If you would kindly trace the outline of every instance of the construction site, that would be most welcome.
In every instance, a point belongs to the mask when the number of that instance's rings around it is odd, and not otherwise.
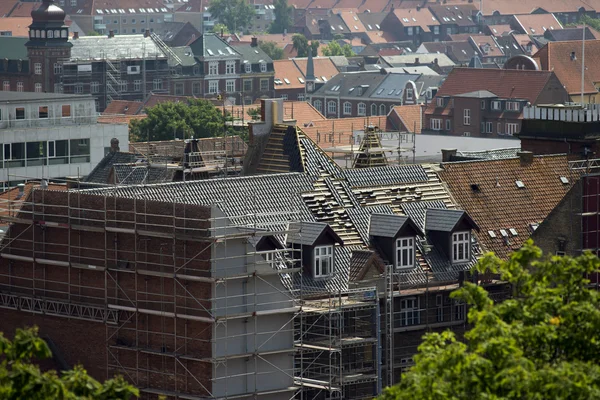
[[[454,266],[425,233],[425,215],[430,207],[455,219],[462,229],[475,229],[464,212],[457,210],[431,166],[383,166],[377,142],[357,160],[356,168],[343,170],[299,128],[280,119],[282,102],[266,102],[266,118],[252,127],[249,152],[261,152],[261,157],[246,156],[244,176],[181,182],[130,185],[116,184],[81,190],[32,182],[3,195],[0,216],[8,228],[0,248],[0,302],[8,329],[35,324],[52,347],[57,364],[64,370],[82,362],[93,376],[103,380],[119,373],[139,388],[144,398],[219,399],[371,399],[399,379],[412,362],[423,333],[450,328],[460,333],[466,325],[467,308],[448,296],[467,279],[485,286],[499,298],[507,295],[506,286],[489,277],[471,277],[469,272],[481,252],[474,241],[467,262]],[[414,237],[414,267],[407,269],[398,268],[392,254],[398,234]],[[277,147],[285,157],[275,160]],[[320,249],[329,249],[325,258]]]

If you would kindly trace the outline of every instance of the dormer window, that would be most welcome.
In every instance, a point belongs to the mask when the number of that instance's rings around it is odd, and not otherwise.
[[[470,231],[454,232],[452,238],[452,262],[455,263],[467,262],[470,261]]]
[[[413,268],[415,263],[414,237],[403,237],[396,240],[396,268],[399,269],[409,268]]]
[[[444,107],[444,99],[440,97],[439,96],[436,100],[436,106],[439,107]]]
[[[248,73],[252,72],[252,67],[250,63],[246,63],[245,66],[245,72]]]
[[[267,63],[263,62],[261,63],[260,64],[260,71],[263,72],[267,72]]]
[[[333,269],[333,245],[328,245],[326,246],[318,246],[314,248],[314,254],[313,275],[315,278],[319,278],[328,277],[332,275]]]

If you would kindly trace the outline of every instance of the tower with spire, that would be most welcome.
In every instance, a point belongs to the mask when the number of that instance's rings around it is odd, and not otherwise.
[[[36,90],[44,92],[55,92],[55,84],[60,83],[60,75],[62,71],[61,60],[70,59],[72,45],[69,41],[69,35],[68,28],[65,24],[65,12],[61,8],[54,4],[54,0],[43,0],[41,6],[31,12],[33,22],[29,27],[29,41],[25,44],[27,48],[31,78],[30,83],[32,91]]]
[[[308,49],[308,55],[306,72],[305,77],[305,89],[306,95],[312,94],[315,89],[315,84],[316,80],[314,72],[314,62],[312,52],[312,48],[309,44]],[[309,97],[305,96],[307,99]]]

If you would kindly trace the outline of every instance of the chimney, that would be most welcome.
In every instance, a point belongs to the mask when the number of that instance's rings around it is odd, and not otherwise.
[[[74,31],[73,34],[73,38],[74,40],[79,39],[79,33],[78,31]]]
[[[414,64],[417,65],[421,64],[420,63],[418,56],[417,58],[416,56]]]
[[[110,153],[115,153],[120,151],[119,142],[120,141],[116,138],[112,138],[110,142]]]
[[[448,162],[452,161],[452,159],[457,153],[457,149],[441,149],[442,155],[442,162]]]
[[[109,38],[114,38],[114,32],[113,30],[109,30],[108,37]]]
[[[40,183],[40,188],[44,189],[48,189],[48,181],[44,179],[42,179]]]
[[[150,36],[150,30],[148,29],[146,29],[144,33],[144,37],[146,38]]]
[[[24,194],[25,184],[23,183],[21,183],[17,185],[18,189],[18,198],[21,198]]]
[[[421,6],[417,5],[416,9],[417,13],[419,10],[420,12]]]
[[[519,156],[521,166],[528,166],[532,164],[533,160],[533,152],[529,151],[521,151],[517,152],[517,154],[518,158]]]
[[[251,47],[258,47],[258,41],[257,37],[252,37],[251,40]]]

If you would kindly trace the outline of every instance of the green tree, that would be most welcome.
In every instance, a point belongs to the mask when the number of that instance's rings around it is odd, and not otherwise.
[[[356,55],[353,51],[351,46],[348,44],[341,46],[337,41],[333,41],[323,48],[322,52],[324,56],[343,56],[350,57]]]
[[[588,252],[576,258],[566,257],[543,258],[541,250],[530,240],[507,261],[501,261],[492,254],[486,255],[476,268],[481,272],[499,273],[502,280],[509,282],[513,290],[512,298],[496,305],[483,288],[470,283],[453,293],[452,297],[466,302],[470,307],[468,318],[472,328],[466,332],[464,342],[459,341],[452,332],[426,334],[415,358],[417,364],[404,375],[399,385],[386,389],[381,400],[404,399],[501,399],[505,400],[580,399],[600,399],[600,296],[598,290],[589,289],[587,276],[600,270],[600,259]]]
[[[579,20],[578,22],[573,23],[566,25],[571,27],[574,26],[579,26],[583,24],[584,23],[592,28],[596,30],[600,30],[600,19],[596,18],[594,18],[586,14],[584,14]]]
[[[298,54],[298,57],[307,57],[309,49],[312,49],[313,56],[317,56],[317,50],[319,46],[319,41],[312,41],[309,45],[308,39],[304,35],[298,34],[294,34],[292,37],[293,48],[297,50]]]
[[[73,370],[64,372],[60,376],[54,371],[41,372],[39,366],[32,364],[32,360],[40,360],[49,358],[52,354],[46,342],[39,337],[37,327],[24,330],[18,328],[13,341],[8,340],[0,332],[0,398],[4,400],[47,400],[51,399],[70,400],[124,400],[139,396],[139,391],[128,383],[121,377],[117,377],[102,384],[89,376],[84,368],[77,365]]]
[[[130,141],[147,141],[170,140],[175,137],[186,138],[193,136],[197,138],[212,137],[222,135],[224,124],[224,117],[221,109],[214,106],[211,102],[200,99],[193,99],[186,102],[169,102],[161,103],[146,110],[147,117],[139,120],[132,120],[130,124]]]
[[[250,25],[255,15],[255,9],[247,0],[211,0],[208,9],[213,19],[217,20],[228,28],[229,32],[234,33],[246,30]]]
[[[293,7],[288,5],[288,0],[275,0],[273,4],[274,8],[274,13],[275,19],[269,27],[269,33],[275,34],[287,32],[292,24],[292,19]]]
[[[219,23],[217,23],[213,26],[212,31],[212,32],[218,35],[224,34],[222,35],[228,35],[229,33],[229,31],[226,25]]]
[[[258,46],[273,60],[278,60],[283,59],[284,55],[284,51],[282,48],[278,47],[276,43],[274,42],[268,41],[264,41],[266,42],[261,41]]]

